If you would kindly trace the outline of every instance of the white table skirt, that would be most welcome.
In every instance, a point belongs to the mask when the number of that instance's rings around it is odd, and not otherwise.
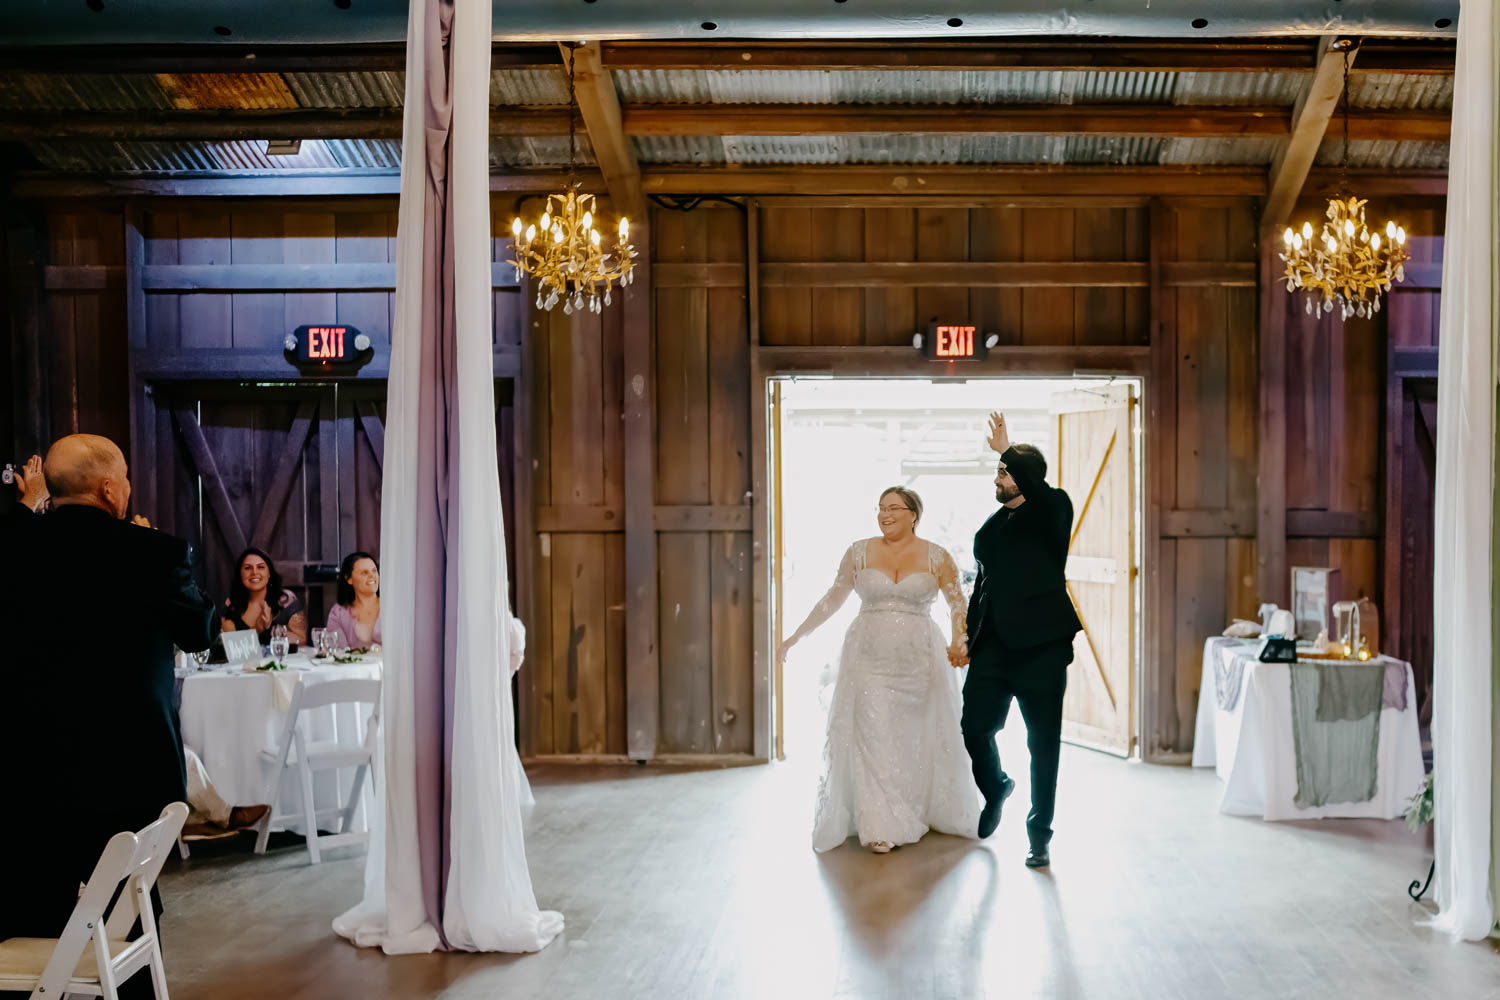
[[[1425,774],[1412,669],[1406,664],[1406,709],[1381,708],[1376,795],[1367,802],[1331,803],[1323,807],[1300,809],[1293,804],[1298,789],[1292,715],[1290,670],[1288,664],[1262,663],[1254,658],[1252,646],[1229,647],[1211,640],[1205,644],[1192,760],[1195,767],[1213,767],[1225,786],[1219,811],[1233,815],[1260,816],[1269,821],[1313,819],[1335,817],[1391,819],[1403,816],[1408,800],[1421,788]],[[1216,694],[1214,657],[1238,657],[1244,661],[1238,697],[1232,710],[1221,709]]]
[[[197,671],[184,677],[180,717],[184,743],[197,751],[219,795],[233,806],[265,803],[273,766],[261,758],[261,750],[276,750],[287,715],[273,706],[273,679],[269,673],[246,673],[237,668]],[[323,707],[302,712],[305,739],[312,741],[336,740],[352,744],[363,740],[366,711],[349,704]],[[369,656],[358,664],[313,666],[300,653],[288,659],[303,683],[310,686],[329,680],[381,677],[381,659]],[[314,773],[314,799],[318,810],[344,805],[356,771],[350,768]],[[293,772],[282,775],[275,811],[284,815],[272,827],[303,833],[300,787]],[[366,782],[354,829],[365,830],[365,804],[371,795],[371,782]]]

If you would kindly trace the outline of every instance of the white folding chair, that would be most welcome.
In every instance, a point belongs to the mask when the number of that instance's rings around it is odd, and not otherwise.
[[[293,694],[282,735],[275,751],[262,751],[261,758],[275,766],[266,793],[272,808],[259,824],[255,852],[264,854],[273,822],[288,815],[276,813],[282,776],[289,770],[295,770],[299,775],[304,829],[311,863],[320,863],[322,849],[364,842],[368,835],[351,831],[368,770],[373,783],[381,681],[377,679],[348,679],[309,685],[299,682]],[[371,706],[364,739],[361,743],[312,742],[307,739],[298,716],[312,709],[351,703]],[[348,799],[344,805],[317,810],[314,798],[313,772],[356,767]],[[339,816],[338,833],[325,836],[319,835],[318,817],[332,815]]]
[[[190,810],[183,802],[169,803],[158,820],[137,833],[121,832],[109,839],[59,938],[11,938],[0,942],[0,991],[30,991],[31,1000],[60,1000],[66,993],[117,998],[117,987],[136,972],[149,966],[156,1000],[168,1000],[166,977],[150,892]],[[138,918],[141,924],[141,936],[130,942],[125,938]],[[106,918],[105,910],[123,882],[127,883]]]

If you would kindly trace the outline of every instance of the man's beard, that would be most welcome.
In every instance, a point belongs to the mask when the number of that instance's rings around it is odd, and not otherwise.
[[[996,501],[1002,504],[1008,503],[1020,496],[1020,489],[996,487]]]

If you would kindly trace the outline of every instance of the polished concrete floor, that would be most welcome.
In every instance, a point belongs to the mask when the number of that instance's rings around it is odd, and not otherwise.
[[[201,847],[164,875],[166,957],[173,1000],[252,998],[737,998],[1174,998],[1500,998],[1500,950],[1490,944],[1453,944],[1420,926],[1429,911],[1406,898],[1406,884],[1429,867],[1424,843],[1398,822],[1357,821],[1275,824],[1217,814],[1218,783],[1211,772],[1133,764],[1072,748],[1065,751],[1053,870],[1045,874],[1024,869],[1024,779],[996,836],[983,844],[938,835],[881,857],[850,844],[820,857],[807,846],[815,775],[809,762],[722,770],[547,766],[532,770],[538,806],[527,836],[537,897],[566,916],[566,931],[542,953],[528,956],[445,954],[391,958],[337,940],[328,924],[360,894],[363,852],[345,848],[314,867],[296,842],[256,858],[245,842]],[[1007,762],[1024,764],[1023,734],[1015,730],[1001,736]]]

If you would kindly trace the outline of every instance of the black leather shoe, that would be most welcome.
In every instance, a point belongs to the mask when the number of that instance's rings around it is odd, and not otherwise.
[[[1015,782],[1006,776],[1003,780],[1000,796],[995,801],[987,799],[979,817],[977,834],[980,839],[985,839],[992,835],[999,823],[1004,802],[1014,792]]]
[[[1050,857],[1047,847],[1040,848],[1032,847],[1028,852],[1025,861],[1025,866],[1031,869],[1040,869],[1050,867]]]

